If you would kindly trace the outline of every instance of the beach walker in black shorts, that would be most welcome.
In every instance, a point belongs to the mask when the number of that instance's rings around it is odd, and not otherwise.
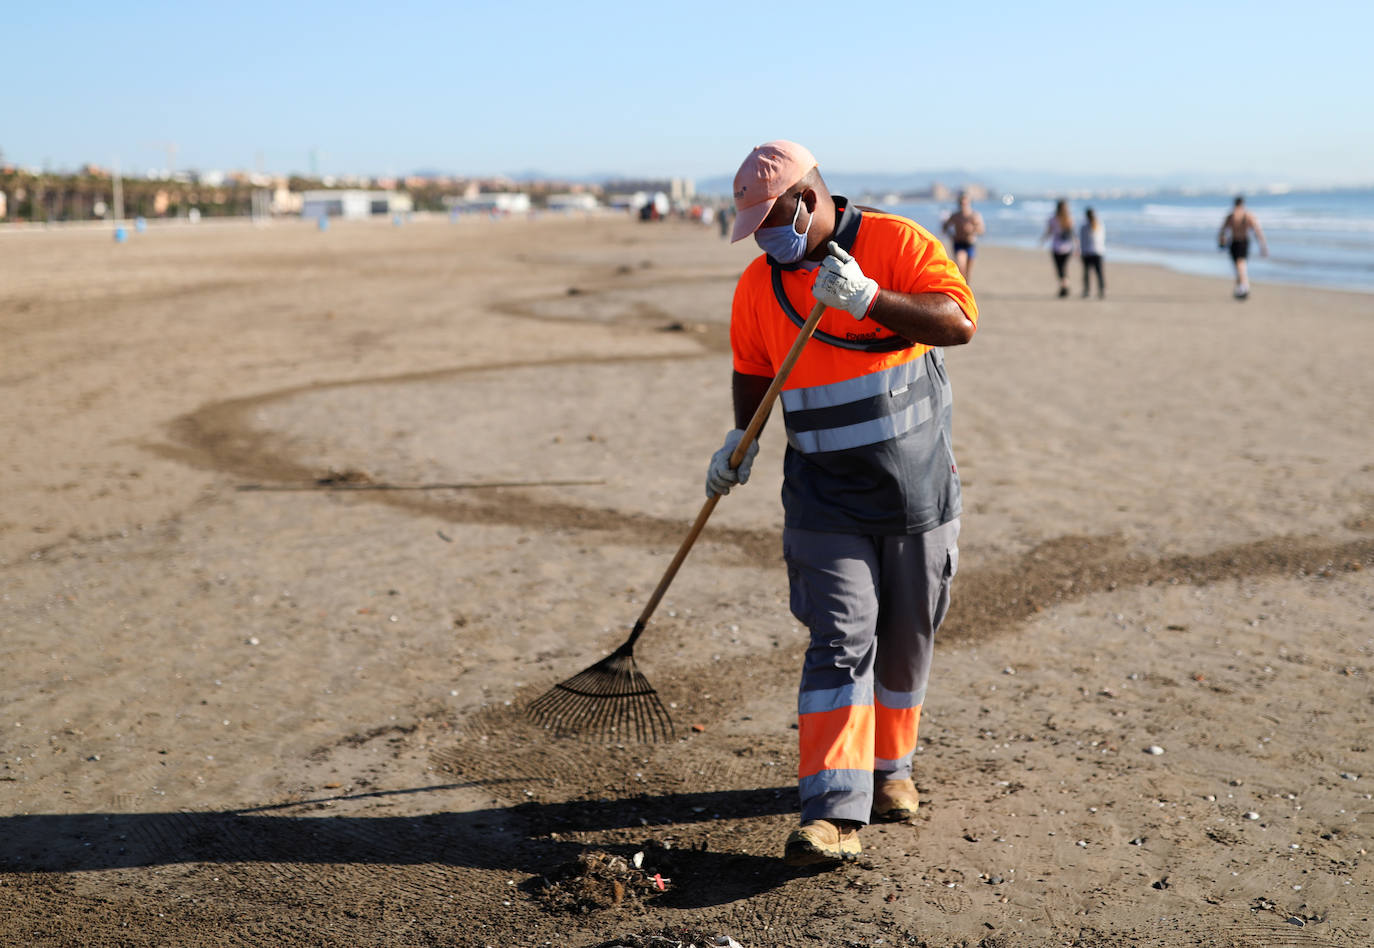
[[[1218,249],[1228,250],[1235,269],[1234,297],[1238,299],[1245,299],[1249,297],[1248,258],[1251,236],[1258,240],[1261,255],[1268,256],[1267,242],[1259,222],[1246,207],[1243,196],[1236,196],[1232,211],[1224,218],[1217,235]]]

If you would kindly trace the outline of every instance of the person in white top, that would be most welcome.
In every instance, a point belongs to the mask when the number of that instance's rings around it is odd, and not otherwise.
[[[1104,296],[1104,283],[1102,263],[1105,250],[1105,229],[1092,208],[1085,210],[1085,222],[1079,230],[1079,245],[1083,266],[1083,298],[1090,296],[1090,273],[1096,274],[1099,299]]]
[[[1056,206],[1056,212],[1048,221],[1040,242],[1050,241],[1050,248],[1059,282],[1058,296],[1062,298],[1069,296],[1068,275],[1068,262],[1075,250],[1075,237],[1072,217],[1066,200],[1059,200]]]

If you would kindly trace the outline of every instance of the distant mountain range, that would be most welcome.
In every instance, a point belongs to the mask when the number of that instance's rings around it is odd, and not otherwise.
[[[1341,185],[1298,181],[1271,181],[1252,175],[1225,175],[1209,173],[1177,172],[1158,174],[1083,174],[1036,170],[947,168],[934,170],[903,172],[868,172],[824,171],[825,179],[833,192],[847,195],[925,192],[936,182],[954,190],[967,185],[980,185],[993,195],[1048,196],[1086,193],[1192,191],[1212,193],[1253,192],[1279,187],[1310,188],[1333,188]],[[560,175],[532,168],[503,176],[518,182],[549,181],[600,185],[612,181],[646,177],[609,172],[571,175]],[[695,189],[698,195],[728,197],[732,191],[732,174],[695,179]],[[420,176],[437,176],[440,172],[428,170],[413,172]],[[1373,182],[1348,186],[1369,187]]]
[[[847,195],[918,192],[928,190],[933,182],[938,182],[953,189],[968,184],[981,184],[992,190],[999,190],[999,186],[995,185],[985,176],[958,169],[947,170],[900,173],[858,173],[823,171],[826,183],[833,193]],[[695,181],[697,194],[727,196],[732,193],[733,176],[718,176]]]
[[[967,170],[958,168],[901,173],[825,171],[825,179],[832,192],[848,195],[915,192],[928,190],[935,181],[953,189],[972,184],[981,185],[993,194],[1050,195],[1090,192],[1149,192],[1191,190],[1210,192],[1253,191],[1297,183],[1268,181],[1251,176],[1234,176],[1180,172],[1156,175],[1106,174],[1084,174],[1008,169]],[[699,194],[727,196],[731,193],[732,177],[719,176],[697,180],[696,189]]]

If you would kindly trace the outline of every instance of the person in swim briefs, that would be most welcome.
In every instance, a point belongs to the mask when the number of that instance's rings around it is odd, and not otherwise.
[[[951,237],[954,261],[966,282],[970,279],[972,266],[976,253],[976,239],[986,231],[982,216],[972,208],[970,200],[966,192],[960,192],[958,200],[958,209],[946,217],[942,225],[942,231]]]
[[[1267,242],[1257,219],[1246,207],[1243,196],[1236,196],[1232,210],[1223,221],[1218,234],[1218,245],[1220,249],[1228,249],[1235,268],[1235,279],[1234,296],[1238,299],[1246,299],[1249,293],[1247,262],[1251,232],[1259,242],[1262,257],[1268,255]]]

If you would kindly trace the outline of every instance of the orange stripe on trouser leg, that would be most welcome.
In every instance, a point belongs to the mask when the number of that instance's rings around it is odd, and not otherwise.
[[[886,707],[879,702],[876,706],[875,715],[876,720],[875,753],[879,759],[897,761],[914,751],[916,745],[921,709],[920,705],[904,709],[894,709]]]
[[[872,706],[860,705],[842,707],[831,711],[815,712],[799,715],[799,731],[800,753],[799,779],[811,776],[824,770],[852,769],[857,770],[872,770],[874,761],[874,710]]]

